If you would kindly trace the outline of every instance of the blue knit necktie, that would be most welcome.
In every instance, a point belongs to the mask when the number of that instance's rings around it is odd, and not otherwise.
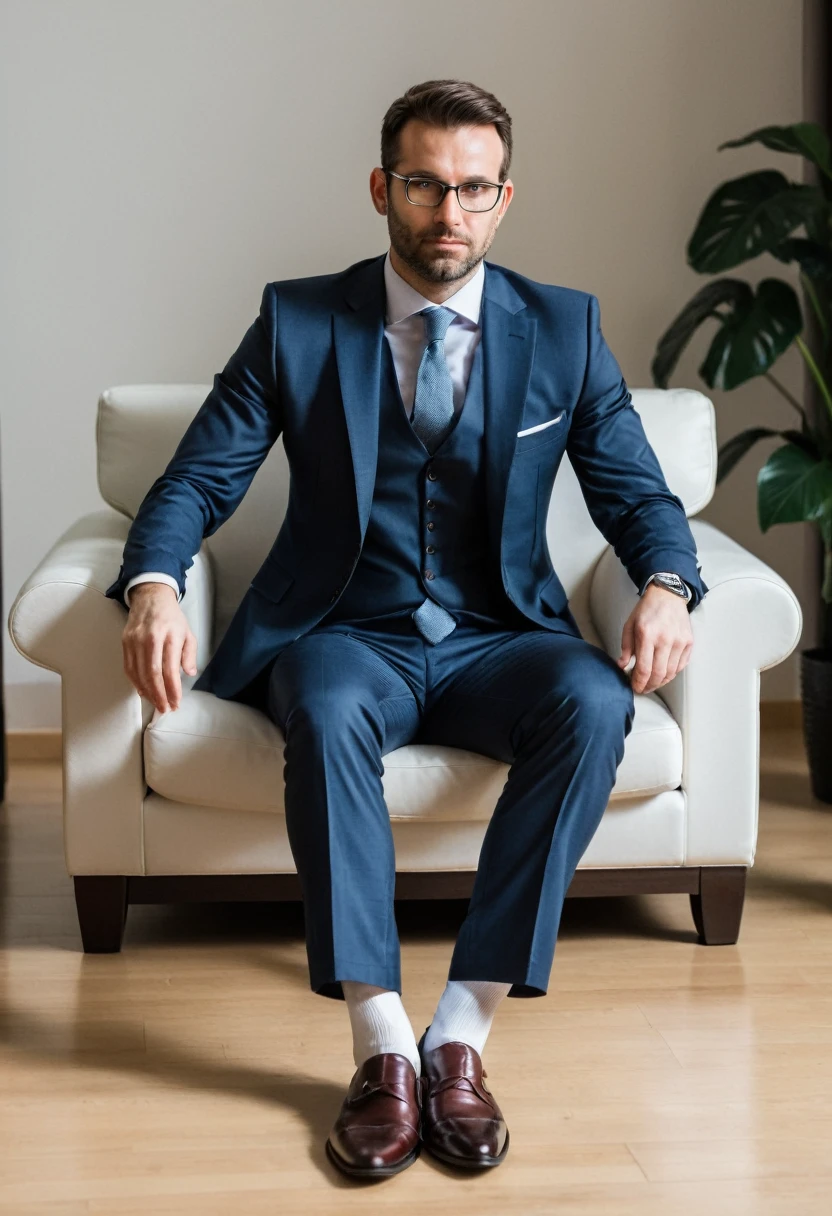
[[[431,454],[443,439],[454,419],[453,382],[445,359],[444,341],[447,330],[455,314],[450,310],[439,306],[422,310],[427,343],[417,373],[414,403],[411,421],[414,429]]]
[[[444,341],[447,330],[455,314],[452,310],[436,306],[422,310],[427,344],[418,369],[411,422],[414,430],[432,455],[454,422],[453,384],[445,357]],[[411,616],[423,636],[434,645],[456,628],[456,621],[446,610],[430,598],[426,598],[422,604]]]

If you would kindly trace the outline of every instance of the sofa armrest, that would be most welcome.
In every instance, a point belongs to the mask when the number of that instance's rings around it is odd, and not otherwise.
[[[142,749],[142,734],[155,709],[151,702],[139,696],[124,672],[121,640],[128,609],[104,594],[119,566],[131,520],[108,508],[82,517],[64,532],[21,586],[8,614],[8,629],[16,650],[32,662],[61,675],[63,749],[62,754],[65,858],[69,874],[144,874],[142,808],[146,790]],[[213,576],[207,552],[203,550],[193,560],[181,606],[198,641],[197,667],[199,672],[208,660],[213,616]],[[198,676],[182,676],[183,692]]]
[[[713,525],[693,518],[689,520],[708,593],[689,615],[695,643],[687,667],[655,694],[667,705],[681,729],[683,741],[682,785],[687,804],[686,865],[752,865],[755,852],[759,810],[760,672],[783,661],[797,647],[804,623],[798,598],[779,574]],[[623,626],[638,601],[638,592],[611,548],[604,552],[593,573],[589,594],[591,618],[607,652],[616,659],[620,655]]]

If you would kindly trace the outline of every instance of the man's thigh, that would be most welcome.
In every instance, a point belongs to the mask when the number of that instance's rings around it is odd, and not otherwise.
[[[428,698],[417,740],[471,750],[512,764],[526,740],[545,722],[565,721],[575,708],[591,721],[592,714],[629,717],[628,734],[634,710],[634,696],[629,678],[605,651],[581,638],[569,634],[536,630],[483,636],[480,652],[440,685],[435,698]]]
[[[286,735],[294,717],[301,715],[305,721],[315,721],[330,731],[363,729],[374,736],[383,754],[409,742],[418,728],[420,713],[418,703],[411,688],[397,669],[345,628],[328,627],[302,636],[281,652],[271,668],[265,709]]]

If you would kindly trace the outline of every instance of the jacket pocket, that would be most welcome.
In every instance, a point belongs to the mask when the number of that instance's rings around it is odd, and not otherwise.
[[[274,603],[279,603],[290,589],[295,580],[295,575],[279,564],[270,553],[251,583],[251,587]]]
[[[553,418],[541,423],[528,428],[521,429],[517,434],[518,438],[524,437],[533,433],[537,433],[558,423],[562,419],[564,411],[560,411],[558,415]]]
[[[564,424],[565,410],[561,410],[556,417],[536,426],[522,429],[517,433],[516,444],[514,452],[515,456],[548,443],[554,443],[562,439],[567,431]]]
[[[540,588],[537,596],[551,615],[560,615],[568,602],[567,598],[556,572],[553,570],[551,574]]]

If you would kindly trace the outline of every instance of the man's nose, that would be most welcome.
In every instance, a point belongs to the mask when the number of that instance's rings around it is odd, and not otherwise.
[[[452,229],[459,225],[465,214],[464,210],[459,206],[456,191],[448,190],[444,198],[435,210],[435,217],[441,219],[445,226]]]

